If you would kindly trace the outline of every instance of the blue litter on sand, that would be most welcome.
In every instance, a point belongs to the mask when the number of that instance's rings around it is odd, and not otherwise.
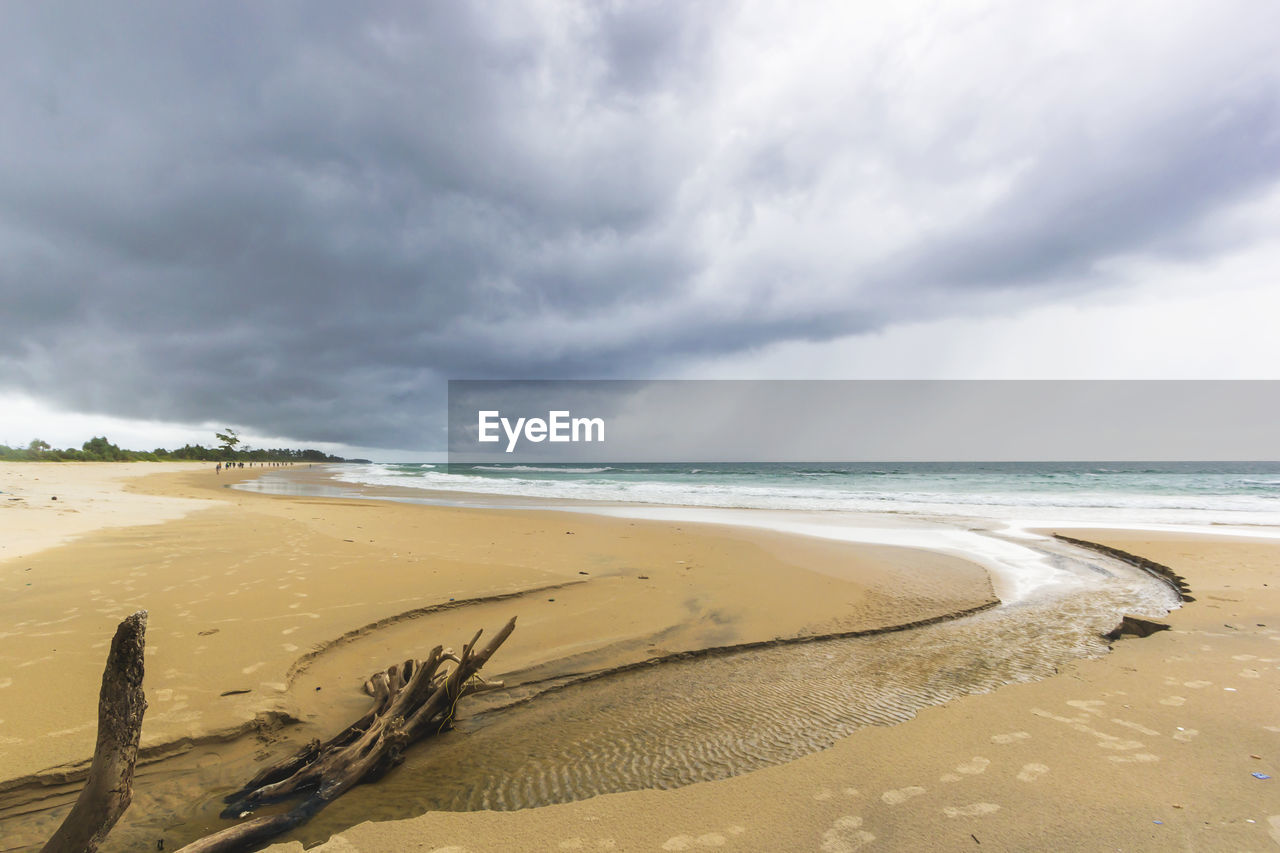
[[[1163,825],[1163,821],[1157,820],[1153,820],[1153,823],[1159,825]]]
[[[1255,778],[1262,780],[1268,780],[1272,777],[1266,773],[1258,772],[1254,772],[1250,774]]]

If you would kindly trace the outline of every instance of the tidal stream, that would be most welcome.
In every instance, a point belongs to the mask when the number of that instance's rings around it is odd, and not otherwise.
[[[375,784],[357,787],[293,833],[279,838],[312,844],[363,820],[403,818],[434,810],[516,810],[642,788],[666,789],[734,776],[817,752],[865,726],[902,723],[924,707],[942,704],[960,696],[1051,676],[1066,661],[1106,653],[1105,633],[1126,613],[1159,616],[1178,606],[1178,597],[1166,583],[1122,562],[1056,542],[1036,543],[1074,582],[1052,585],[1017,603],[918,628],[863,637],[774,646],[673,661],[558,685],[504,706],[501,694],[488,697],[460,719],[456,728],[411,749],[404,763]],[[134,806],[104,845],[103,851],[154,849],[160,839],[168,851],[227,824],[217,817],[222,797],[256,772],[264,755],[282,759],[311,734],[299,731],[271,745],[207,747],[139,770]],[[65,807],[12,820],[28,839],[53,828]]]

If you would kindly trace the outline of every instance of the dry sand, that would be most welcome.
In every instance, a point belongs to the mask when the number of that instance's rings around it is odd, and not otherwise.
[[[986,571],[966,561],[911,549],[855,546],[730,527],[692,526],[540,511],[487,511],[340,499],[275,497],[222,488],[261,469],[218,475],[207,465],[178,472],[155,464],[128,473],[165,472],[129,481],[128,492],[65,503],[78,514],[76,532],[97,531],[53,547],[68,538],[62,493],[56,509],[38,504],[5,516],[4,534],[51,546],[0,563],[0,780],[28,779],[52,767],[82,761],[92,752],[98,680],[114,624],[137,608],[150,611],[147,645],[147,710],[143,749],[253,729],[275,713],[308,721],[323,735],[362,713],[368,701],[358,688],[370,672],[441,643],[460,645],[478,627],[495,628],[516,614],[518,634],[486,667],[486,675],[517,680],[615,666],[684,650],[893,625],[989,604],[994,598]],[[29,480],[73,496],[79,483],[102,489],[111,473],[86,465],[33,464],[6,467],[0,489]],[[152,502],[123,528],[112,502],[141,506]],[[143,526],[146,513],[175,520]],[[466,606],[423,612],[449,602]]]
[[[1280,797],[1275,786],[1280,764],[1280,545],[1266,541],[1107,531],[1063,531],[1149,557],[1186,576],[1199,600],[1169,615],[1170,631],[1118,642],[1110,656],[1073,663],[1056,678],[963,698],[894,727],[863,729],[822,753],[736,778],[669,791],[640,791],[518,812],[431,813],[411,820],[361,824],[312,849],[332,853],[359,851],[656,850],[818,851],[891,850],[1261,851],[1280,847]],[[275,853],[302,850],[295,842],[269,848]]]
[[[982,604],[992,596],[984,571],[962,561],[905,549],[860,547],[733,528],[667,524],[538,511],[481,511],[344,500],[280,498],[223,489],[229,476],[142,463],[143,467],[33,464],[0,467],[0,490],[25,489],[27,508],[0,510],[4,542],[22,542],[22,557],[0,563],[0,780],[88,757],[92,747],[96,691],[107,641],[117,620],[140,607],[150,609],[145,746],[243,727],[270,710],[288,712],[319,728],[338,726],[365,706],[356,684],[371,670],[442,641],[455,644],[518,613],[520,628],[485,673],[520,677],[611,665],[689,648],[892,624]],[[1280,808],[1275,779],[1280,748],[1279,545],[1270,542],[1104,531],[1067,531],[1166,563],[1188,579],[1198,600],[1168,617],[1174,630],[1121,642],[1105,658],[1076,662],[1055,678],[954,701],[898,726],[861,730],[822,753],[731,779],[668,791],[640,791],[516,812],[431,813],[411,820],[360,824],[317,848],[325,851],[724,850],[1262,850],[1280,847]],[[504,595],[511,598],[419,615],[434,604]],[[56,484],[58,496],[84,496],[55,509],[36,500]],[[20,821],[5,819],[0,835],[21,850]],[[119,487],[125,469],[167,472]],[[336,643],[335,638],[381,621],[383,626]]]
[[[168,471],[213,471],[208,463],[22,463],[0,462],[0,564],[104,528],[149,525],[177,518],[212,504],[206,499],[193,498],[181,499],[124,491],[126,482],[162,469]]]

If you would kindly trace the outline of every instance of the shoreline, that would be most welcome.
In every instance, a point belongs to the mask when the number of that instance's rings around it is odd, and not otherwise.
[[[419,505],[507,511],[551,511],[660,522],[772,531],[779,534],[865,545],[880,545],[919,549],[955,556],[979,564],[989,572],[1000,600],[1012,604],[1062,580],[1061,576],[1034,549],[1055,538],[1047,531],[1055,527],[1121,531],[1142,531],[1251,537],[1280,541],[1280,526],[1239,522],[1175,523],[1164,521],[1109,523],[1074,515],[1069,507],[1059,507],[1057,517],[1023,518],[831,510],[732,507],[563,498],[542,498],[511,494],[459,491],[392,485],[377,485],[340,479],[334,465],[311,472],[296,471],[276,472],[275,483],[236,486],[255,493],[304,497],[318,494],[359,500],[390,501]]]
[[[271,471],[246,470],[227,477],[198,465],[194,471],[148,470],[119,491],[201,508],[168,522],[106,527],[0,564],[0,583],[10,595],[2,610],[10,627],[0,641],[6,681],[0,691],[0,775],[13,795],[15,778],[61,780],[92,752],[97,686],[106,642],[118,619],[140,607],[152,613],[147,646],[148,711],[142,746],[153,754],[189,750],[283,719],[301,719],[310,729],[345,725],[367,701],[358,687],[366,675],[426,644],[460,642],[478,627],[492,628],[514,612],[520,615],[520,639],[494,659],[488,675],[522,671],[543,678],[610,669],[702,649],[842,632],[877,630],[990,605],[994,600],[986,570],[968,561],[915,550],[811,541],[765,531],[678,525],[543,511],[498,511],[408,506],[385,502],[272,497],[225,488],[230,481]],[[787,581],[761,608],[758,596],[781,578]],[[85,469],[61,468],[73,479]]]
[[[311,562],[323,565],[326,559],[335,570],[350,572],[360,554],[365,558],[377,557],[378,563],[397,572],[421,572],[421,567],[413,568],[418,561],[442,560],[452,571],[465,573],[473,585],[478,571],[490,590],[502,589],[517,598],[485,603],[482,607],[508,603],[523,596],[530,599],[538,597],[560,599],[554,602],[527,600],[528,607],[540,608],[541,616],[534,619],[528,646],[486,674],[497,677],[504,672],[523,672],[533,675],[549,675],[538,670],[538,666],[546,667],[546,659],[540,663],[530,651],[534,648],[543,649],[542,657],[564,662],[553,666],[550,674],[554,679],[557,665],[561,676],[570,669],[569,661],[576,665],[584,663],[599,667],[603,661],[620,661],[630,655],[635,659],[622,665],[629,667],[644,666],[655,647],[647,639],[655,628],[664,631],[676,630],[678,635],[664,634],[664,643],[671,641],[665,652],[670,655],[697,654],[699,648],[709,648],[711,639],[726,629],[722,614],[717,616],[713,609],[705,612],[714,618],[699,623],[701,629],[690,632],[686,630],[682,641],[678,630],[691,616],[687,608],[671,606],[671,602],[662,603],[661,596],[655,597],[653,587],[665,583],[673,584],[687,582],[681,576],[689,572],[703,573],[703,568],[714,568],[715,561],[720,560],[721,574],[717,581],[703,584],[701,594],[722,596],[744,586],[740,573],[742,564],[749,564],[749,571],[759,572],[759,577],[769,577],[775,580],[779,571],[785,572],[787,577],[801,580],[804,592],[797,595],[795,590],[777,600],[769,599],[770,618],[764,618],[752,609],[753,596],[738,597],[742,611],[728,623],[741,637],[749,637],[754,631],[761,638],[744,641],[770,643],[776,638],[769,632],[776,632],[779,623],[773,610],[777,608],[791,622],[792,628],[800,628],[794,636],[803,637],[804,630],[813,633],[832,626],[832,622],[849,616],[845,607],[828,607],[828,617],[822,617],[820,612],[834,590],[843,590],[847,596],[855,587],[862,596],[861,618],[867,620],[888,612],[900,613],[908,601],[916,601],[915,607],[919,607],[918,597],[922,591],[933,597],[930,606],[935,607],[935,617],[943,602],[936,589],[922,589],[918,583],[914,588],[898,589],[899,584],[910,579],[902,569],[894,569],[894,561],[910,557],[911,567],[915,571],[918,562],[927,552],[871,546],[852,545],[834,541],[808,540],[798,537],[766,531],[745,531],[741,528],[722,530],[709,525],[696,525],[697,530],[685,530],[677,523],[649,522],[604,517],[580,519],[575,515],[547,510],[517,510],[505,512],[494,510],[459,510],[455,508],[431,508],[426,516],[421,514],[422,507],[406,507],[388,503],[321,498],[309,499],[283,498],[255,495],[224,488],[226,481],[216,481],[211,471],[202,478],[199,471],[187,475],[164,472],[157,477],[145,482],[134,482],[129,491],[160,492],[168,498],[210,498],[211,493],[222,500],[213,508],[179,520],[146,528],[133,528],[133,535],[121,530],[93,535],[44,553],[50,566],[62,561],[64,565],[96,555],[101,558],[105,552],[117,547],[125,554],[137,555],[142,552],[152,556],[157,549],[174,548],[178,542],[195,533],[202,544],[226,545],[209,559],[213,562],[242,559],[256,548],[264,546],[270,548],[278,545],[271,535],[286,533],[305,548]],[[384,666],[389,661],[403,656],[407,639],[423,634],[425,619],[439,624],[429,629],[428,644],[441,641],[449,642],[450,638],[437,635],[437,629],[446,632],[452,631],[469,636],[474,627],[480,627],[476,617],[481,612],[468,606],[452,606],[446,613],[423,613],[413,617],[407,617],[408,610],[402,608],[390,614],[384,613],[379,617],[385,624],[355,636],[335,638],[331,628],[342,620],[352,621],[355,608],[347,607],[317,615],[313,625],[299,627],[294,634],[285,634],[278,659],[302,660],[298,656],[308,640],[314,644],[324,643],[327,629],[330,646],[319,649],[313,660],[322,662],[312,672],[310,665],[303,667],[303,671],[295,672],[289,666],[284,677],[285,690],[280,692],[287,695],[291,688],[304,694],[316,687],[324,686],[326,690],[315,695],[323,695],[323,700],[315,702],[315,696],[307,697],[312,701],[301,708],[273,707],[271,713],[298,713],[300,717],[313,720],[330,719],[346,724],[354,708],[362,710],[365,699],[354,690],[340,697],[332,694],[332,686],[337,681],[352,674],[354,665],[361,661],[379,661],[369,671]],[[612,802],[614,798],[645,797],[655,795],[682,797],[681,792],[700,790],[705,786],[735,786],[740,779],[753,779],[762,774],[769,776],[777,771],[784,774],[783,786],[795,784],[793,773],[802,775],[798,778],[807,779],[807,771],[787,769],[806,766],[809,761],[834,750],[844,749],[847,743],[872,737],[860,731],[851,736],[844,738],[828,750],[778,766],[756,771],[719,782],[701,783],[681,788],[675,792],[645,791],[607,795],[588,800],[562,805],[543,806],[530,812],[502,813],[477,813],[479,817],[471,817],[469,813],[448,814],[434,813],[410,821],[427,821],[437,817],[443,827],[465,828],[464,834],[456,837],[457,842],[468,849],[504,849],[500,842],[504,827],[512,826],[509,814],[522,814],[573,815],[572,810],[579,807],[588,810],[582,814],[589,816],[596,814],[588,804],[604,801]],[[148,694],[152,698],[152,710],[147,718],[149,723],[158,716],[162,719],[181,717],[184,711],[200,707],[201,703],[217,705],[216,695],[206,690],[207,699],[200,699],[188,685],[155,683],[155,673],[162,661],[148,655]],[[576,638],[566,634],[563,624],[557,627],[555,623],[563,620],[563,615],[549,610],[549,605],[569,605],[568,612],[573,612],[583,607],[602,607],[611,599],[622,606],[629,618],[635,617],[634,611],[647,605],[664,611],[668,620],[651,620],[631,625],[631,634],[616,631],[617,611],[607,616],[598,616],[578,626]],[[990,600],[983,602],[980,586],[974,587],[979,575],[985,580],[986,573],[971,563],[929,555],[929,559],[938,561],[932,563],[930,586],[940,582],[952,588],[951,598],[954,602],[958,583],[962,588],[966,583],[976,597],[974,606],[980,609],[991,606]],[[359,849],[378,850],[402,849],[408,838],[415,838],[424,830],[420,824],[395,822],[388,824],[370,824],[340,833],[344,838],[353,833],[361,840]],[[619,849],[661,849],[663,844],[670,842],[676,845],[664,849],[695,849],[697,845],[681,847],[680,834],[672,835],[664,841],[656,837],[662,833],[650,825],[650,835],[645,835],[644,826],[633,827],[615,817],[611,825],[618,839],[627,839]],[[554,824],[547,824],[542,817],[522,819],[520,833],[528,831],[535,832],[531,837],[539,840],[531,849],[556,849],[575,836],[556,839],[562,828],[553,829]],[[415,519],[420,526],[428,518],[434,519],[431,532],[426,535],[420,530],[413,534],[415,547],[423,549],[406,555],[393,552],[394,560],[378,549],[379,543],[385,545],[398,534],[407,534],[413,529],[410,525]],[[240,729],[253,729],[255,715],[246,715],[254,704],[242,696],[225,697],[219,700],[231,709],[237,708],[241,719],[234,724]],[[754,831],[744,827],[741,838],[725,829],[717,830],[727,844],[737,844],[743,849],[770,849],[750,846],[748,836],[756,838],[750,843],[757,843],[759,839]],[[977,696],[961,698],[939,708],[925,708],[915,720],[893,727],[909,726],[942,710],[982,698]],[[573,593],[560,592],[566,587],[557,585],[557,591],[549,596],[529,581],[535,577],[545,580],[553,580],[560,584],[568,584]],[[434,593],[439,598],[445,597],[451,588],[437,577],[431,582],[436,585],[430,590],[418,592],[419,600]],[[255,677],[264,669],[277,669],[279,665],[266,661],[260,669],[252,673],[244,673],[237,679],[235,675],[237,667],[224,667],[225,674],[236,680],[250,681],[244,675]],[[281,589],[274,597],[274,603],[288,609],[289,603],[298,604],[290,595],[291,589]],[[303,582],[294,577],[280,579],[291,588],[298,583],[309,589],[309,597],[320,591],[313,588],[315,581]],[[833,572],[815,573],[806,568],[806,564],[811,565],[816,561],[837,568]],[[268,594],[269,584],[256,584],[244,590],[247,594],[256,595]],[[844,832],[833,823],[829,829],[835,833],[832,837],[858,837],[856,832]],[[692,564],[692,568],[683,568],[676,556],[689,556],[700,549],[702,554],[695,560],[683,560],[685,565]],[[371,606],[367,610],[374,612],[396,603],[393,598]],[[639,537],[646,543],[637,551],[635,542],[624,544],[624,540],[637,538],[642,531],[648,535]],[[349,631],[359,632],[362,626],[366,629],[380,620],[374,619],[353,626]],[[238,649],[252,643],[253,636],[240,636]],[[429,835],[434,838],[441,835],[441,826],[432,823]],[[241,531],[230,543],[224,542],[228,529]],[[638,574],[641,570],[647,574],[644,580],[660,582],[637,585]],[[554,560],[564,560],[566,555],[578,561],[569,565],[554,564]],[[340,585],[325,592],[330,596],[341,593],[344,587]],[[100,668],[101,660],[93,660],[85,671]],[[829,799],[815,796],[809,803],[828,803]],[[269,603],[258,602],[265,608],[261,615],[270,616]],[[435,544],[424,547],[420,540],[424,535]],[[1253,547],[1263,548],[1274,547],[1264,542],[1254,542]],[[1006,687],[988,695],[1001,695],[1015,687]],[[1070,666],[1074,669],[1097,661],[1083,661]],[[617,556],[620,549],[631,556],[618,561]],[[280,846],[282,850],[296,850],[296,843]],[[720,812],[726,814],[731,803],[726,799]],[[700,801],[702,794],[687,794],[692,801]],[[611,630],[615,634],[602,641],[596,632],[608,635]],[[1127,641],[1118,648],[1124,649],[1129,642],[1147,643],[1152,639],[1137,641]],[[4,570],[10,563],[0,563],[0,577],[4,577]],[[1114,532],[1094,531],[1104,539]],[[245,524],[252,524],[255,535],[249,535],[250,529],[243,529]],[[110,569],[110,564],[99,562],[98,569]],[[575,599],[571,596],[591,592],[590,596]],[[217,642],[217,638],[212,635],[203,642],[210,643]],[[526,616],[521,615],[523,633],[527,623]],[[991,597],[991,587],[987,582],[985,595]],[[824,841],[810,845],[806,841],[801,847],[823,845]],[[0,732],[5,732],[10,727],[0,723]],[[8,699],[7,690],[0,693],[0,699]],[[458,539],[471,543],[463,547],[459,546]],[[649,560],[656,568],[644,568],[650,564],[640,560]],[[224,594],[233,594],[234,588],[224,589]],[[0,720],[12,715],[7,712],[0,715]],[[308,610],[315,609],[304,597]],[[91,688],[96,692],[96,673]],[[1194,576],[1191,581],[1193,587],[1199,587]],[[195,761],[197,750],[191,750],[191,757]],[[82,648],[80,657],[94,657],[97,655],[85,655]],[[683,651],[679,648],[681,641],[688,647]],[[284,553],[277,551],[273,556],[280,558]],[[235,662],[240,663],[249,660],[247,656]],[[847,820],[843,828],[853,829]],[[497,617],[499,608],[493,608],[493,615]],[[159,678],[166,681],[166,673],[161,673]],[[294,651],[288,651],[284,646],[294,646]],[[700,835],[689,835],[690,839],[696,840]],[[262,707],[257,707],[256,714],[262,714]],[[148,740],[148,735],[144,731],[144,745]],[[583,577],[590,579],[590,583],[581,582]],[[371,537],[370,541],[364,542],[361,537]],[[352,601],[348,600],[342,603],[349,606]],[[186,707],[174,707],[185,702]],[[570,538],[564,538],[569,532],[573,534]],[[847,626],[844,630],[858,630]],[[1134,552],[1145,556],[1145,551]],[[364,646],[370,646],[363,651],[359,650]],[[332,849],[349,849],[341,846]],[[335,524],[340,526],[335,534]],[[485,826],[474,824],[477,820]],[[722,796],[718,792],[713,799]],[[87,737],[91,741],[92,731]],[[681,594],[692,590],[684,589]],[[1061,677],[1048,680],[1058,681]],[[1104,661],[1115,655],[1108,655]],[[170,642],[161,638],[160,642]],[[650,634],[644,635],[646,629]]]

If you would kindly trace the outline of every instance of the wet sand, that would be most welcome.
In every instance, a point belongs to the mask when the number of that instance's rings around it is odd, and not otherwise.
[[[1186,577],[1197,600],[1165,617],[1172,629],[1142,639],[1122,638],[1108,656],[1066,664],[1056,677],[961,698],[894,726],[863,728],[820,753],[737,777],[668,791],[636,791],[516,812],[435,812],[409,820],[361,824],[312,849],[332,853],[356,851],[651,850],[811,850],[836,853],[859,850],[1206,850],[1263,850],[1280,848],[1280,802],[1275,788],[1280,767],[1280,545],[1274,541],[1106,530],[1062,530],[1067,534],[1149,557]],[[269,848],[276,853],[302,850],[292,842]]]
[[[60,492],[57,510],[42,503],[4,517],[5,533],[28,543],[19,558],[0,561],[0,780],[0,819],[10,842],[33,844],[41,823],[16,817],[35,779],[55,780],[92,752],[98,680],[114,624],[133,610],[148,609],[146,751],[174,754],[211,774],[271,755],[282,718],[304,722],[286,730],[303,738],[332,732],[363,711],[367,701],[359,687],[370,672],[441,643],[459,646],[478,626],[494,630],[513,614],[519,617],[518,631],[486,669],[486,675],[517,682],[587,672],[707,647],[889,627],[987,606],[994,600],[988,573],[968,561],[909,548],[857,546],[732,527],[671,524],[542,511],[493,511],[336,499],[267,496],[223,488],[233,480],[262,473],[263,468],[216,475],[210,467],[147,466],[120,492],[119,477],[82,464],[27,464],[0,469],[0,490],[28,477]],[[68,500],[78,482],[108,476],[118,484],[89,501]],[[140,500],[156,502],[123,527],[104,509]],[[65,522],[70,510],[97,521],[68,532]],[[50,803],[68,799],[63,786],[52,786]],[[140,790],[131,820],[151,794]],[[239,732],[252,735],[224,745],[219,741]]]
[[[456,644],[518,612],[521,626],[485,674],[517,681],[618,665],[688,649],[890,625],[986,604],[992,599],[986,572],[964,561],[901,548],[873,548],[732,528],[633,521],[552,512],[471,510],[345,500],[272,497],[233,491],[209,469],[180,472],[156,465],[163,474],[131,481],[128,495],[162,502],[175,520],[114,529],[109,518],[81,538],[67,543],[61,510],[42,504],[3,518],[4,530],[53,547],[0,562],[0,778],[12,780],[89,756],[101,659],[115,623],[134,608],[150,609],[145,744],[181,754],[140,769],[139,793],[126,823],[184,807],[192,772],[231,786],[266,758],[278,756],[288,735],[339,727],[366,706],[357,684],[369,671],[440,642]],[[1174,630],[1119,642],[1107,657],[1065,663],[1057,677],[956,699],[892,726],[861,728],[820,752],[730,778],[667,790],[631,791],[518,811],[443,812],[353,826],[316,849],[327,851],[650,850],[1055,850],[1274,849],[1280,842],[1274,778],[1280,741],[1279,545],[1267,541],[1104,531],[1062,531],[1164,562],[1187,579],[1197,600],[1165,618]],[[4,811],[26,787],[0,783],[0,835],[10,850],[39,842],[43,822]],[[67,492],[91,466],[21,465],[18,472]],[[350,823],[378,810],[378,788],[351,792]],[[200,737],[243,729],[252,736],[192,746]],[[302,719],[305,725],[280,727],[272,714]],[[52,785],[50,802],[69,800],[65,789]],[[497,727],[464,738],[505,734]]]

